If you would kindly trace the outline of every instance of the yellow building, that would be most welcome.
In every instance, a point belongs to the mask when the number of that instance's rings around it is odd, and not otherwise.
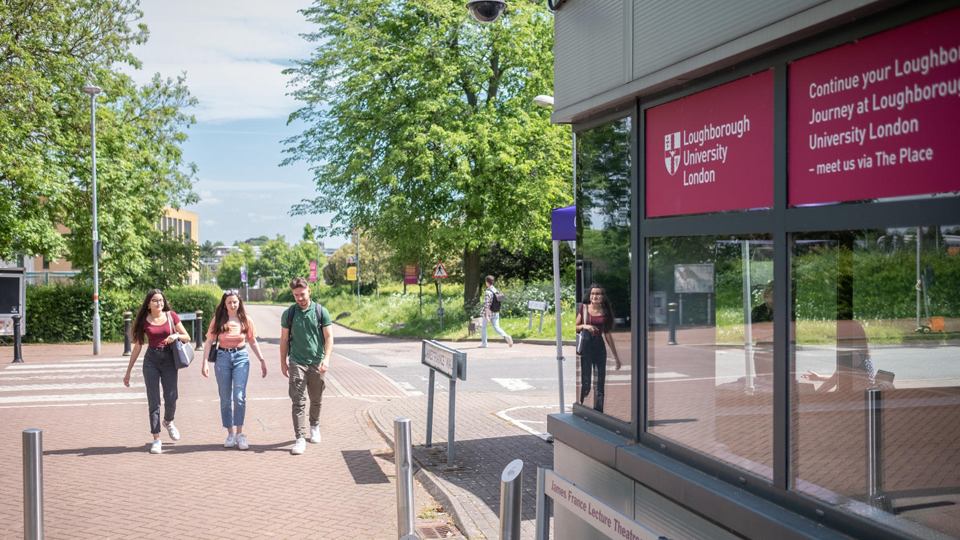
[[[164,207],[162,217],[157,225],[157,229],[163,231],[170,231],[172,234],[187,237],[199,245],[199,222],[197,213],[175,209],[168,207]],[[200,284],[200,275],[199,271],[194,271],[190,273],[189,284]]]

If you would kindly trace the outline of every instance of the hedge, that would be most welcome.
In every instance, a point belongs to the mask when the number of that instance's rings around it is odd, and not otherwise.
[[[79,284],[28,286],[26,296],[26,320],[27,332],[23,337],[24,342],[33,343],[79,342],[92,340],[93,294],[93,285]],[[123,342],[123,311],[130,311],[136,314],[147,291],[100,290],[101,340],[105,342]],[[202,309],[205,322],[209,321],[222,295],[221,289],[212,285],[174,287],[164,291],[169,303],[174,310],[180,313],[190,313]],[[187,323],[187,330],[192,333],[192,325]]]

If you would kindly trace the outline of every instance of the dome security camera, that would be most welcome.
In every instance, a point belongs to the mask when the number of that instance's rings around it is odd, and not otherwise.
[[[471,0],[465,5],[470,11],[475,20],[482,23],[490,23],[496,21],[507,6],[506,0]]]

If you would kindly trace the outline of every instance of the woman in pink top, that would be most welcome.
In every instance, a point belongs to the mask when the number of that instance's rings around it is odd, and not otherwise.
[[[175,363],[171,344],[177,339],[189,343],[190,338],[176,313],[171,310],[162,291],[153,288],[146,296],[131,328],[133,347],[129,362],[123,382],[129,388],[132,369],[139,355],[145,338],[148,342],[143,364],[143,376],[147,394],[151,431],[153,438],[150,453],[161,454],[160,427],[161,384],[163,391],[164,419],[162,424],[172,440],[177,440],[181,437],[173,423],[178,395],[178,369]]]
[[[206,336],[205,351],[209,351],[215,341],[219,340],[214,370],[219,390],[222,425],[229,432],[223,447],[230,448],[236,446],[241,450],[246,450],[249,446],[242,431],[245,414],[246,387],[249,373],[249,358],[247,350],[247,343],[252,348],[261,363],[262,376],[266,378],[267,370],[264,358],[256,340],[256,330],[252,319],[248,319],[236,289],[225,291],[221,301],[217,307]],[[207,362],[201,362],[203,376],[208,378],[209,370]]]
[[[600,285],[593,284],[588,288],[589,294],[576,318],[575,329],[580,335],[581,347],[580,346],[581,388],[579,403],[583,404],[586,397],[591,391],[592,371],[596,372],[597,380],[594,390],[594,409],[603,413],[605,392],[605,381],[607,358],[607,349],[604,343],[608,344],[613,354],[616,370],[621,370],[621,363],[611,334],[615,320],[611,302]]]

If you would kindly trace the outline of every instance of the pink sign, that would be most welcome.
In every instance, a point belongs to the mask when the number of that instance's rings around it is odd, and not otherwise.
[[[313,282],[317,281],[317,261],[310,261],[310,267],[309,282]]]
[[[960,189],[960,153],[957,149],[960,114],[960,8],[919,21],[796,61],[789,67],[789,204],[800,205],[946,192]]]
[[[419,270],[417,265],[406,265],[404,271],[404,284],[409,285],[418,283]]]
[[[770,70],[646,110],[646,216],[651,217],[770,207],[773,202],[773,73]]]

